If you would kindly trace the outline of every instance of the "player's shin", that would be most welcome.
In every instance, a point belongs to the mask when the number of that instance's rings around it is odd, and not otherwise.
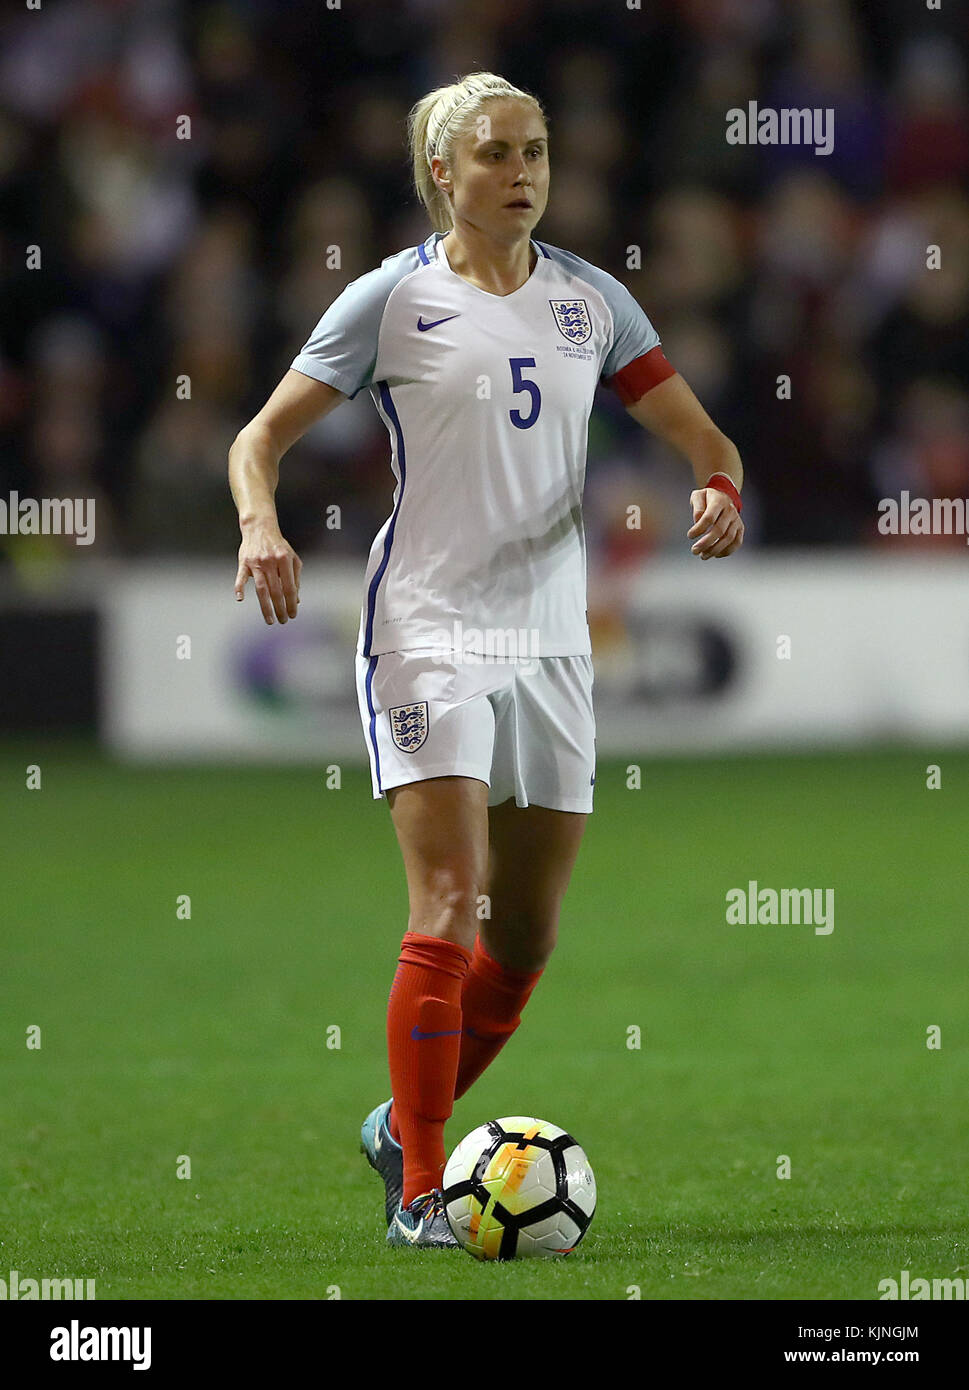
[[[465,979],[461,998],[462,1014],[462,1035],[454,1098],[460,1098],[487,1068],[520,1024],[520,1015],[541,975],[541,970],[531,973],[508,970],[491,957],[476,936],[469,970]]]
[[[405,1206],[418,1195],[440,1185],[445,1162],[444,1125],[452,1110],[461,1041],[462,1017],[461,992],[472,954],[457,943],[408,931],[404,936],[397,971],[388,1002],[387,1028],[389,1064],[394,1100],[390,1131],[400,1135],[404,1165],[403,1202]]]

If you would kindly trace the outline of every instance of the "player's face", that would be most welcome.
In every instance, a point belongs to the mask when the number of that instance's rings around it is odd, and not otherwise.
[[[531,234],[544,212],[548,198],[549,176],[547,133],[542,119],[529,105],[512,99],[486,102],[473,131],[459,142],[451,177],[455,221],[463,220],[503,242],[512,243]]]

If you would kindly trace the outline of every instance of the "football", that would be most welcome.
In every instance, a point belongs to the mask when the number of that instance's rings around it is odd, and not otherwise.
[[[596,1180],[584,1151],[566,1130],[540,1119],[516,1116],[491,1121],[473,1130],[456,1146],[444,1170],[443,1193],[448,1222],[459,1243],[479,1260],[561,1256],[570,1253],[584,1236],[596,1209]]]

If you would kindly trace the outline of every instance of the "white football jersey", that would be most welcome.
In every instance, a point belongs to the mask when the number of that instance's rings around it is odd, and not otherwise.
[[[499,656],[576,656],[591,654],[586,609],[586,554],[582,515],[588,424],[596,386],[650,353],[656,381],[673,372],[657,350],[660,338],[636,301],[619,280],[568,252],[533,240],[538,260],[528,280],[512,294],[499,296],[468,283],[451,269],[438,231],[421,245],[399,252],[349,285],[322,316],[292,367],[351,396],[367,387],[390,435],[395,488],[393,506],[370,551],[357,649],[365,656],[424,648]]]

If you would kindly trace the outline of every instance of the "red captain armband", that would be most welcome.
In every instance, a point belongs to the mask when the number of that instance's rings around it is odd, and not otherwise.
[[[659,345],[635,359],[607,380],[607,384],[616,391],[623,405],[627,407],[635,403],[651,389],[676,373],[674,367],[668,362]]]
[[[705,486],[722,492],[728,496],[738,513],[742,513],[742,505],[740,493],[732,479],[724,473],[718,472],[711,475]]]

